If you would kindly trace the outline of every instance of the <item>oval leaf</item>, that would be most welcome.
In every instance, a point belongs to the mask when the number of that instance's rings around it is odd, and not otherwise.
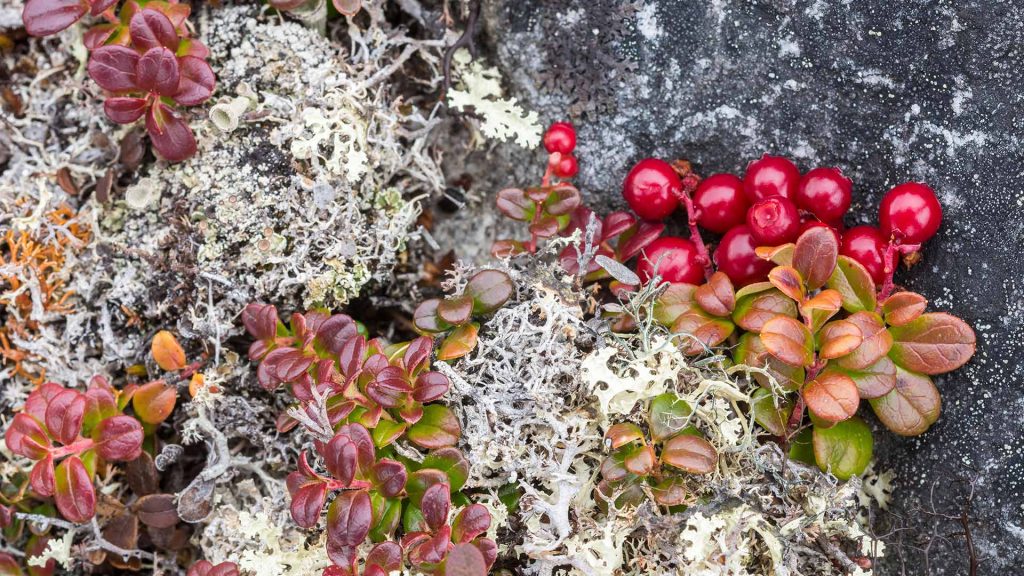
[[[667,464],[693,474],[706,474],[715,471],[717,467],[718,455],[714,447],[708,442],[702,438],[687,434],[680,434],[668,440],[663,449],[661,458],[663,463]]]
[[[708,348],[719,345],[729,337],[735,329],[735,325],[728,319],[711,316],[698,308],[694,308],[677,318],[671,329],[674,334],[689,335],[679,339],[680,347],[686,355],[695,355],[705,352]]]
[[[689,284],[673,283],[668,286],[655,301],[653,314],[656,321],[665,326],[671,327],[679,316],[688,311],[694,306],[695,300],[694,294],[697,286]]]
[[[788,422],[792,413],[793,403],[791,399],[782,399],[777,407],[773,394],[765,388],[758,388],[752,395],[751,407],[755,421],[771,434],[775,436],[782,437],[786,435]]]
[[[862,370],[873,364],[883,357],[888,354],[893,345],[893,337],[886,329],[880,317],[876,313],[863,311],[849,315],[846,321],[855,324],[861,332],[862,342],[855,350],[837,360],[838,364],[845,369],[854,370]]]
[[[685,428],[688,424],[692,409],[686,401],[678,397],[675,393],[667,392],[652,399],[648,413],[648,419],[651,436],[655,442],[659,442],[678,433]]]
[[[155,335],[151,343],[151,353],[153,358],[161,369],[165,371],[175,371],[185,367],[187,363],[185,353],[175,337],[170,331],[162,330]]]
[[[762,342],[771,355],[792,366],[810,366],[813,362],[814,353],[812,336],[806,326],[795,319],[785,316],[776,316],[764,324],[760,336]]]
[[[441,319],[438,312],[441,303],[441,299],[430,299],[421,303],[414,312],[413,317],[413,324],[417,331],[429,334],[443,332],[451,327]]]
[[[887,394],[869,401],[875,413],[887,428],[897,434],[905,436],[916,436],[924,433],[939,417],[941,410],[941,397],[931,378],[926,375],[912,372],[896,366],[895,387]]]
[[[409,428],[407,435],[410,441],[423,448],[431,449],[452,446],[457,442],[461,432],[461,427],[455,414],[449,408],[433,404],[424,407],[422,418]]]
[[[797,240],[793,254],[793,266],[806,283],[807,289],[814,290],[823,286],[833,273],[836,267],[838,252],[838,245],[836,236],[828,227],[816,226],[805,231]]]
[[[490,314],[505,304],[511,297],[514,291],[514,285],[510,277],[504,272],[497,270],[483,270],[473,275],[468,282],[464,293],[473,299],[473,314]]]
[[[802,393],[808,408],[815,417],[830,424],[840,422],[851,417],[856,413],[860,399],[856,385],[850,377],[837,372],[827,372],[821,374],[806,385]]]
[[[466,323],[470,318],[473,311],[473,299],[467,295],[443,299],[438,304],[437,309],[437,313],[440,318],[447,323],[453,325],[460,325]]]
[[[788,266],[777,266],[769,272],[768,278],[770,283],[781,292],[796,302],[802,302],[806,295],[803,280],[800,274],[795,268]]]
[[[340,493],[330,505],[327,516],[327,553],[331,561],[341,568],[351,570],[356,562],[358,548],[367,537],[372,523],[372,509],[369,495],[364,490],[348,490]]]
[[[140,498],[133,506],[138,519],[145,525],[159,529],[171,528],[178,523],[179,518],[173,495],[169,494],[152,494]]]
[[[841,307],[841,298],[838,292],[834,290],[828,289],[820,292],[809,299],[803,302],[800,306],[801,313],[805,318],[809,318],[811,322],[811,330],[817,333],[821,326],[837,313]]]
[[[896,365],[889,357],[884,357],[863,370],[846,370],[834,365],[827,366],[826,371],[837,371],[850,377],[856,385],[861,398],[866,399],[878,398],[890,392],[896,384]]]
[[[456,543],[466,543],[485,533],[489,529],[491,522],[491,517],[486,507],[480,504],[473,504],[463,509],[457,514],[452,523],[452,540]]]
[[[209,99],[213,92],[216,82],[214,73],[208,63],[203,59],[192,56],[183,56],[178,59],[180,70],[180,78],[177,90],[173,97],[176,102],[185,106],[192,106],[197,105]]]
[[[45,412],[45,424],[50,436],[63,444],[68,445],[72,443],[78,438],[83,422],[87,405],[86,397],[82,393],[75,390],[65,389],[54,396],[47,405]]]
[[[912,292],[905,291],[893,294],[882,303],[882,310],[884,317],[886,323],[891,326],[900,326],[908,323],[916,319],[922,315],[926,309],[927,305],[927,301],[922,295]]]
[[[694,292],[694,298],[703,310],[715,316],[729,316],[735,307],[736,301],[735,292],[732,282],[724,272],[715,272],[706,284],[699,286]]]
[[[460,358],[468,354],[476,347],[478,336],[479,324],[472,322],[457,327],[444,338],[438,351],[438,359],[445,361]]]
[[[37,37],[52,35],[67,28],[76,22],[88,12],[88,4],[80,0],[26,0],[22,13],[22,21],[27,33]]]
[[[813,448],[815,460],[822,471],[829,471],[840,480],[846,480],[864,471],[870,462],[873,449],[873,441],[870,428],[862,419],[854,417],[828,428],[813,427]]]
[[[860,329],[856,324],[844,320],[837,320],[823,326],[818,336],[820,343],[820,357],[824,359],[833,359],[849,354],[862,344],[862,338]]]
[[[64,518],[75,523],[84,523],[94,516],[95,512],[96,496],[92,481],[87,470],[78,456],[70,456],[62,461],[57,467],[55,473],[55,502],[59,511]]]
[[[945,313],[927,313],[906,324],[890,328],[889,332],[894,340],[890,356],[898,365],[909,370],[930,375],[940,374],[954,370],[966,363],[974,354],[976,347],[976,337],[972,328],[959,318]]]
[[[777,316],[787,316],[795,319],[798,312],[796,303],[774,288],[769,285],[770,289],[745,296],[739,298],[732,316],[733,321],[743,329],[752,332],[760,332],[763,328],[765,323]]]
[[[150,48],[139,60],[136,69],[136,80],[138,88],[144,91],[157,93],[162,96],[173,96],[177,91],[180,80],[180,72],[177,58],[171,50],[163,47]]]
[[[176,403],[176,388],[168,385],[161,380],[157,380],[139,387],[132,398],[132,405],[138,418],[148,424],[158,424],[164,421],[172,412]]]
[[[457,492],[464,486],[469,477],[470,465],[461,451],[453,447],[447,447],[432,451],[426,456],[421,464],[421,468],[438,470],[446,474],[452,491]]]
[[[838,256],[837,264],[827,282],[828,287],[839,292],[842,300],[842,306],[848,312],[853,313],[861,311],[874,311],[876,306],[876,291],[875,284],[867,270],[860,264],[854,260],[845,256]]]
[[[114,462],[135,460],[141,454],[144,435],[143,427],[136,419],[125,415],[120,415],[103,420],[94,430],[92,435],[96,452],[103,459]]]
[[[616,449],[624,445],[635,441],[644,439],[644,435],[641,429],[633,423],[619,423],[610,427],[605,435],[605,439],[609,441],[612,449]]]

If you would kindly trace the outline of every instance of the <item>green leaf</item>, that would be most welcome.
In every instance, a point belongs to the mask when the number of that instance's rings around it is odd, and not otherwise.
[[[423,415],[420,420],[410,427],[407,433],[408,439],[420,447],[430,449],[441,448],[455,445],[461,434],[461,427],[455,414],[447,407],[436,404],[431,404],[423,407]]]
[[[752,395],[751,407],[755,421],[772,435],[781,437],[786,434],[788,422],[792,414],[793,402],[790,398],[781,399],[776,408],[773,394],[765,388],[758,388]]]
[[[464,486],[469,476],[470,467],[468,462],[460,450],[453,447],[447,447],[432,451],[426,456],[421,464],[422,468],[436,469],[445,473],[448,477],[449,484],[452,492],[456,492]]]
[[[849,370],[862,370],[873,364],[883,357],[888,354],[893,345],[893,337],[886,329],[880,317],[873,312],[862,311],[850,315],[846,320],[859,328],[862,338],[861,344],[852,352],[837,359],[838,364],[842,367]]]
[[[789,459],[809,465],[817,465],[813,447],[813,433],[811,428],[805,428],[790,439]]]
[[[837,291],[841,294],[843,308],[851,313],[862,311],[874,311],[876,306],[876,288],[871,276],[863,266],[851,258],[844,256],[839,256],[835,268],[827,282],[828,287]]]
[[[695,307],[677,318],[671,329],[674,334],[691,335],[679,338],[680,349],[686,354],[691,355],[701,354],[708,348],[719,345],[727,339],[735,329],[735,326],[730,320],[713,316]]]
[[[873,441],[870,427],[860,418],[855,417],[836,424],[829,428],[813,427],[813,449],[816,462],[822,471],[829,471],[839,479],[844,481],[864,471],[870,462],[873,448]]]
[[[802,323],[792,318],[785,316],[777,316],[765,323],[761,331],[760,337],[763,344],[770,354],[789,365],[806,367],[812,365],[814,356],[814,344],[813,339],[807,327]]]
[[[506,303],[512,296],[515,288],[511,278],[505,273],[499,270],[487,269],[473,275],[468,282],[464,293],[473,299],[473,314],[491,314]]]
[[[444,471],[436,469],[427,468],[423,468],[410,473],[406,485],[406,492],[410,501],[413,506],[418,507],[422,499],[424,492],[430,487],[437,484],[448,482],[448,476]]]
[[[658,503],[664,506],[677,506],[683,504],[686,500],[687,493],[684,480],[678,476],[669,476],[651,486],[651,492]]]
[[[656,321],[665,326],[671,327],[679,316],[688,311],[695,305],[694,294],[697,287],[690,284],[675,283],[669,285],[661,295],[655,301],[653,314]]]
[[[976,351],[976,337],[972,328],[959,318],[945,313],[927,313],[904,325],[890,327],[889,332],[894,340],[890,356],[897,364],[909,370],[930,375],[940,374],[954,370],[966,363]]]
[[[382,448],[391,444],[400,437],[405,432],[408,427],[408,423],[389,420],[382,418],[371,431],[371,435],[376,448]]]
[[[678,397],[675,393],[668,392],[652,398],[649,410],[649,426],[652,439],[656,442],[660,442],[680,432],[689,420],[692,409],[686,401]]]
[[[807,289],[814,290],[823,286],[833,273],[835,269],[838,255],[838,245],[835,234],[827,227],[811,227],[803,233],[798,239],[795,246],[793,256],[793,266],[806,283]]]
[[[428,299],[420,304],[413,313],[413,323],[416,330],[421,333],[428,334],[433,334],[443,332],[452,327],[439,317],[438,310],[441,300],[439,299]]]
[[[885,395],[869,401],[875,413],[885,426],[894,433],[905,436],[916,436],[924,433],[938,418],[941,412],[941,396],[929,376],[909,371],[896,366],[895,387]]]
[[[775,288],[767,290],[748,295],[738,298],[737,303],[732,315],[733,321],[742,328],[750,332],[760,332],[766,322],[777,316],[786,316],[794,318],[797,316],[797,304]]]
[[[369,536],[373,542],[382,542],[392,539],[402,519],[402,503],[401,499],[388,499],[376,493],[371,493],[371,500],[373,512],[373,517],[378,520],[371,528]]]

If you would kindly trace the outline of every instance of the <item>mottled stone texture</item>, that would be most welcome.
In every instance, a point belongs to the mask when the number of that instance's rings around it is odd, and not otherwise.
[[[619,185],[631,162],[648,155],[690,158],[706,173],[740,170],[763,151],[791,156],[805,170],[817,165],[837,165],[855,181],[855,199],[847,225],[876,222],[878,199],[892,184],[923,179],[937,190],[946,213],[941,233],[926,246],[923,263],[897,280],[927,296],[933,309],[953,311],[974,325],[979,335],[979,353],[967,367],[938,379],[945,403],[942,419],[923,437],[905,440],[880,431],[876,447],[880,469],[893,468],[897,475],[896,508],[916,531],[904,532],[902,546],[892,537],[889,558],[878,574],[968,574],[968,553],[963,537],[934,540],[927,555],[919,549],[933,530],[942,537],[961,530],[955,521],[931,518],[913,509],[928,504],[935,478],[935,506],[944,514],[959,515],[967,494],[956,478],[975,481],[972,532],[981,564],[978,574],[1018,574],[1024,558],[1024,353],[1024,304],[1022,271],[1024,180],[1021,164],[1024,8],[1012,2],[835,1],[795,2],[649,0],[645,2],[510,0],[488,3],[486,33],[513,92],[522,97],[548,121],[564,118],[570,108],[580,130],[581,185],[591,204],[620,207]]]

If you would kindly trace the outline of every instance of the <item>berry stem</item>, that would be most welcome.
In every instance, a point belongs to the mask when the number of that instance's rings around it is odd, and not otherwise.
[[[88,438],[81,438],[71,444],[50,450],[50,453],[53,457],[55,461],[58,459],[71,454],[79,454],[93,447],[94,441]]]
[[[714,272],[711,259],[698,228],[696,209],[693,202],[692,197],[701,179],[693,170],[689,162],[684,160],[678,160],[673,163],[673,167],[680,177],[683,185],[678,199],[684,206],[687,213],[687,221],[690,234],[690,239],[695,245],[697,252],[697,258],[703,267],[706,281],[710,279]]]
[[[897,255],[907,255],[916,253],[920,248],[921,244],[902,244],[897,240],[890,238],[883,256],[883,270],[885,277],[878,296],[879,305],[890,296],[895,286],[893,280],[896,269]]]

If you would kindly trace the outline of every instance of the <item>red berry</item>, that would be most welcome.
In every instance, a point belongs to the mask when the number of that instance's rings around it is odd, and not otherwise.
[[[697,213],[697,221],[702,227],[713,232],[721,234],[744,222],[745,215],[750,205],[743,191],[743,185],[740,178],[731,174],[714,174],[701,181],[694,194],[693,200]]]
[[[678,206],[678,198],[682,191],[682,182],[669,163],[659,159],[648,158],[642,160],[633,167],[625,179],[623,187],[623,196],[634,212],[642,218],[650,220],[662,220],[671,214]]]
[[[799,207],[812,213],[821,221],[831,223],[839,221],[849,208],[851,203],[852,181],[843,175],[838,168],[819,167],[811,170],[800,179],[796,194],[796,202]]]
[[[655,266],[658,273],[664,281],[674,283],[702,284],[704,278],[703,268],[698,260],[697,250],[693,242],[688,239],[676,237],[660,237],[644,248],[639,258],[637,272],[642,281],[646,283],[655,275]]]
[[[842,238],[842,243],[840,247],[840,254],[848,257],[860,263],[868,272],[877,285],[885,279],[884,264],[884,256],[886,249],[886,241],[882,234],[877,228],[870,226],[856,226],[846,231]]]
[[[784,197],[772,197],[760,201],[753,205],[747,213],[746,221],[755,240],[759,246],[775,246],[787,243],[795,240],[800,229],[800,218],[795,205]]]
[[[543,143],[546,150],[550,153],[570,154],[574,149],[576,145],[576,133],[574,128],[571,123],[565,122],[556,122],[551,125],[546,132],[543,138]]]
[[[923,183],[912,182],[899,185],[893,188],[883,197],[879,210],[881,231],[885,239],[893,237],[905,244],[917,244],[925,242],[935,235],[941,223],[942,217],[942,209],[932,189]]]
[[[769,197],[780,196],[793,200],[795,196],[800,177],[799,169],[789,160],[785,158],[764,154],[761,159],[753,161],[748,165],[743,181],[745,193],[750,203],[752,204]]]
[[[812,219],[804,221],[803,219],[797,238],[805,232],[811,228],[820,227],[826,228],[832,232],[835,237],[838,246],[841,242],[841,236],[838,230],[834,227],[817,220]]]
[[[578,172],[578,163],[575,157],[570,154],[559,154],[556,162],[552,166],[552,172],[556,177],[566,179],[574,177]],[[551,157],[553,161],[557,158],[554,155]]]
[[[749,227],[744,224],[733,228],[725,234],[715,252],[714,257],[718,270],[724,272],[736,285],[741,286],[766,279],[769,272],[774,266],[771,262],[762,259],[756,255],[755,250],[756,245]]]

